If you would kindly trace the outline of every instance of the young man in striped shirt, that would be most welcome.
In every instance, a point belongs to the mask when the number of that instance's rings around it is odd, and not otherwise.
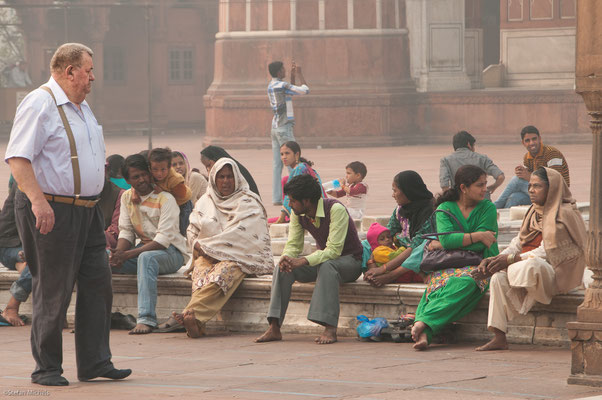
[[[555,169],[562,175],[568,186],[570,186],[569,168],[564,156],[559,150],[552,146],[544,145],[541,140],[540,134],[537,128],[533,126],[525,126],[521,132],[521,138],[523,145],[528,151],[524,156],[523,165],[520,165],[515,168],[515,177],[512,178],[499,198],[495,203],[497,208],[508,208],[519,205],[529,205],[531,202],[528,193],[528,183],[532,172],[541,166]]]
[[[283,166],[280,155],[280,149],[281,145],[288,141],[295,141],[293,132],[294,120],[292,101],[292,95],[299,95],[308,94],[309,90],[302,73],[301,67],[296,65],[293,61],[291,72],[291,83],[282,80],[286,77],[286,69],[281,61],[275,61],[269,64],[268,69],[272,79],[269,83],[267,89],[269,101],[274,114],[271,127],[271,135],[273,154],[273,192],[272,201],[274,205],[282,205],[282,190],[281,183]],[[295,85],[297,77],[302,85],[300,86]]]

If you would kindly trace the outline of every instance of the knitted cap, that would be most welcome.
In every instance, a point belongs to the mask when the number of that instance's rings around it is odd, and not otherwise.
[[[368,230],[367,235],[367,239],[370,245],[372,250],[379,246],[378,241],[378,237],[381,233],[385,231],[389,231],[389,229],[376,222],[372,223]]]

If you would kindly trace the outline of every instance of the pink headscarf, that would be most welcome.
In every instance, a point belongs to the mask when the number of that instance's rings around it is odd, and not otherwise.
[[[389,231],[389,229],[376,222],[371,224],[367,233],[367,239],[370,245],[372,250],[379,246],[378,241],[378,237],[382,232]]]

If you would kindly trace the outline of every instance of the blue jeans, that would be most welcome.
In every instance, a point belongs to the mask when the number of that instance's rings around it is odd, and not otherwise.
[[[16,263],[21,261],[18,256],[18,252],[22,251],[22,246],[16,247],[0,247],[0,262],[7,268],[11,270],[16,270]]]
[[[531,203],[528,191],[528,182],[525,180],[514,176],[507,185],[501,195],[494,203],[497,208],[509,208],[513,206],[524,205],[530,205]]]
[[[11,295],[19,302],[25,302],[32,290],[32,277],[28,266],[25,266],[17,280],[11,284],[10,291]],[[9,269],[16,270],[16,263],[21,261],[19,258],[18,254],[22,249],[21,245],[20,247],[0,248],[0,262]]]
[[[26,302],[32,290],[32,276],[27,265],[22,271],[18,279],[11,284],[10,291],[11,295],[18,301],[22,303],[22,302]]]
[[[282,189],[281,184],[283,164],[280,155],[280,147],[286,142],[295,140],[293,132],[293,122],[289,122],[284,125],[277,128],[272,128],[271,133],[273,156],[273,180],[272,203],[282,203]],[[289,175],[292,170],[289,166]]]
[[[113,268],[114,272],[125,274],[137,274],[138,292],[138,316],[137,323],[155,327],[157,326],[157,320],[155,311],[157,299],[157,276],[176,272],[180,269],[184,262],[183,254],[171,244],[167,249],[147,251],[142,253],[137,257],[125,261],[120,268]]]

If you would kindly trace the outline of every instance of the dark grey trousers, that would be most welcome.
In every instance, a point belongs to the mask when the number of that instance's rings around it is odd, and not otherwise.
[[[30,200],[19,190],[15,197],[16,220],[26,259],[32,275],[32,292],[33,314],[31,334],[32,353],[37,365],[31,376],[34,382],[45,376],[62,375],[62,334],[67,310],[75,283],[77,287],[75,326],[76,359],[79,379],[91,378],[107,372],[113,368],[109,344],[110,318],[112,303],[111,271],[108,265],[103,218],[99,207],[89,208],[51,202],[55,217],[55,225],[50,233],[42,236],[36,228]]]
[[[268,320],[274,318],[279,320],[279,325],[282,325],[290,299],[292,286],[295,281],[306,283],[311,282],[316,282],[309,308],[308,315],[309,320],[321,325],[337,326],[340,311],[339,294],[339,287],[341,283],[354,282],[361,274],[361,261],[350,255],[327,261],[315,266],[306,266],[295,269],[291,272],[280,272],[278,264],[274,269],[271,293],[270,305],[268,313]]]

